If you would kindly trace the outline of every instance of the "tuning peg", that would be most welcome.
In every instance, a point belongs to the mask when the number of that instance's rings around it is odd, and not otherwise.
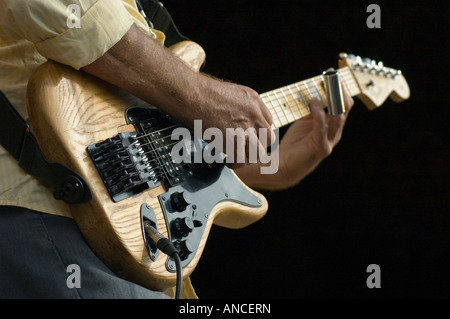
[[[396,79],[397,77],[402,75],[402,71],[401,70],[397,70],[393,78]]]
[[[391,78],[395,79],[403,73],[399,70],[389,69],[390,70],[385,73],[385,77],[390,78],[388,77],[393,77]]]
[[[380,75],[383,71],[384,67],[384,63],[381,61],[380,60],[376,66],[376,70],[378,75]]]
[[[356,60],[356,56],[355,55],[350,53],[348,54],[344,52],[343,52],[339,54],[339,56],[341,59],[345,59]]]
[[[381,60],[377,65],[377,75],[385,75],[386,73],[387,69],[388,68],[384,67],[384,63]]]
[[[377,63],[375,60],[371,60],[369,66],[369,71],[372,75],[373,74],[379,71]]]
[[[393,77],[393,73],[394,74],[392,69],[390,69],[386,71],[384,75],[386,78]]]
[[[356,61],[352,63],[353,69],[356,70],[361,69],[359,70],[363,71],[363,67],[364,68],[362,60],[360,56],[355,56],[353,60]]]

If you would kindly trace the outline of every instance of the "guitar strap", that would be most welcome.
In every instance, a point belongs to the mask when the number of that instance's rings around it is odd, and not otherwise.
[[[20,167],[27,173],[45,182],[49,188],[53,190],[54,197],[59,200],[62,200],[70,204],[84,202],[91,199],[91,194],[88,185],[79,175],[68,168],[58,163],[51,163],[46,160],[35,137],[30,130],[30,126],[22,117],[12,105],[5,95],[0,90],[0,144],[17,160]],[[165,46],[170,46],[180,41],[190,40],[180,33],[168,11],[161,2],[154,0],[136,0],[139,10],[144,12],[145,17],[150,26],[166,34]]]
[[[174,22],[172,17],[168,11],[160,1],[154,0],[136,0],[137,6],[146,19],[150,27],[154,28],[164,33],[166,37],[165,44],[168,48],[172,45],[181,41],[190,40],[182,34],[181,34]]]
[[[44,181],[49,188],[53,190],[54,197],[59,200],[62,200],[70,204],[83,202],[91,199],[91,194],[88,186],[79,175],[66,167],[58,163],[51,163],[47,161],[42,153],[35,136],[31,133],[29,125],[22,117],[12,105],[4,94],[0,90],[0,109],[2,113],[0,117],[0,142],[7,151],[17,160],[19,165],[24,171],[33,176]]]

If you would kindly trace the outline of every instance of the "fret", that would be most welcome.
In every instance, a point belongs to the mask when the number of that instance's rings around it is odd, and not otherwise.
[[[328,105],[328,99],[327,99],[325,91],[324,91],[323,96],[320,90],[320,87],[317,85],[316,80],[317,77],[311,79],[318,94],[321,101],[322,101],[323,105]],[[321,77],[320,76],[320,81],[323,82],[323,78]]]
[[[287,105],[288,106],[293,119],[292,118],[292,122],[299,118],[301,117],[297,116],[292,108],[291,103],[286,95],[284,91],[285,88],[281,88],[280,90]]]
[[[345,88],[350,95],[351,93],[349,92],[351,92],[348,85],[347,80],[346,80],[344,75],[340,72],[338,72],[339,74],[339,78],[342,79],[342,83],[344,84]]]
[[[302,118],[304,116],[303,113],[301,109],[301,105],[299,104],[298,99],[294,97],[294,94],[293,94],[291,86],[289,86],[287,87],[290,93],[290,95],[294,102],[299,112],[299,118]]]
[[[273,91],[267,93],[267,95],[273,108],[274,109],[279,120],[279,127],[286,125],[286,121],[283,118],[283,113],[285,112],[282,112],[281,107],[279,104],[280,103],[275,103],[272,97]]]
[[[326,91],[323,85],[324,80],[323,75],[315,77],[280,88],[260,95],[263,101],[272,113],[274,120],[274,127],[277,128],[291,123],[298,119],[305,117],[311,113],[308,103],[311,99],[316,98],[322,102],[324,107],[328,105],[328,100]],[[350,68],[346,67],[338,70],[339,76],[347,92],[352,96],[358,95],[361,92],[358,85],[355,81]]]
[[[277,93],[276,91],[278,90],[276,90],[272,91],[272,92],[276,99],[282,111],[285,118],[286,118],[286,123],[284,124],[286,124],[290,123],[289,119],[285,111],[284,105],[280,100],[278,97]]]
[[[282,127],[283,126],[279,115],[275,105],[273,103],[269,95],[269,93],[265,93],[259,96],[261,96],[263,100],[263,101],[266,105],[271,111],[273,119],[273,124],[275,127],[276,128]],[[269,107],[269,103],[270,105],[272,107]],[[279,121],[278,122],[278,123],[275,122]]]
[[[298,83],[295,84],[295,85],[299,93],[299,97],[302,99],[303,103],[304,106],[307,112],[305,113],[309,114],[311,113],[311,112],[309,108],[308,102],[304,95],[303,94],[301,88],[299,86],[300,82]]]
[[[297,83],[297,86],[302,97],[306,104],[307,105],[309,100],[311,99],[308,88],[306,86],[304,81]]]
[[[309,88],[307,80],[306,80],[302,82],[306,89],[310,97],[309,100],[315,97],[313,96],[311,90]]]
[[[338,72],[340,76],[343,80],[343,82],[347,91],[351,96],[355,96],[361,93],[360,89],[358,85],[355,81],[352,73],[349,67],[344,67],[346,68],[339,69]]]

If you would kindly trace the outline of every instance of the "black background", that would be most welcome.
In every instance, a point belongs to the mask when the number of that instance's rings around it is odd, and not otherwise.
[[[269,211],[263,219],[242,230],[231,230],[213,226],[204,252],[191,278],[200,299],[222,298],[450,298],[450,268],[449,129],[448,44],[450,5],[443,1],[376,1],[381,9],[381,29],[369,29],[366,24],[368,1],[218,1],[182,1],[164,0],[165,4],[182,32],[205,49],[207,56],[205,72],[221,78],[247,85],[261,93],[317,75],[329,67],[336,67],[338,54],[345,52],[381,60],[390,67],[402,70],[411,88],[411,99],[399,104],[389,100],[376,110],[370,111],[357,99],[347,121],[343,137],[331,156],[295,188],[275,193],[263,192],[269,201]],[[371,263],[381,266],[381,289],[370,289],[366,286],[367,268]]]

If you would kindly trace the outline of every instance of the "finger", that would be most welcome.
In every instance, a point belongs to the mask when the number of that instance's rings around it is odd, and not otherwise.
[[[243,128],[231,129],[227,129],[227,134],[226,138],[227,162],[228,166],[234,168],[244,165],[252,163],[257,163],[259,154],[264,148],[258,137],[256,128],[251,127],[243,131]],[[260,139],[264,139],[263,135]]]
[[[269,127],[273,124],[273,118],[272,114],[264,102],[260,98],[260,108],[263,115],[263,116],[268,124],[268,128]]]
[[[258,140],[262,147],[266,148],[277,143],[277,136],[274,130],[270,127],[269,128],[265,127],[267,128],[259,128],[257,132],[256,131],[258,139]]]
[[[354,100],[349,94],[345,87],[341,82],[342,91],[343,95],[345,113],[335,116],[329,116],[328,119],[329,128],[328,129],[328,139],[334,146],[338,143],[342,136],[344,126],[349,113],[354,104]]]
[[[276,135],[273,130],[272,128],[273,122],[273,117],[269,109],[264,104],[261,109],[264,117],[266,121],[264,124],[266,125],[261,127],[265,129],[264,134],[265,137],[261,142],[262,143],[264,147],[268,147],[276,142]],[[258,134],[260,134],[259,131]]]
[[[337,142],[341,139],[344,125],[346,120],[346,113],[335,116],[328,116],[328,131],[327,133],[328,139],[332,144],[333,146],[337,144]]]
[[[328,124],[326,119],[326,115],[324,111],[321,106],[319,101],[313,98],[309,103],[310,108],[314,123],[314,128],[313,133],[317,142],[321,144],[325,144],[328,134]]]

